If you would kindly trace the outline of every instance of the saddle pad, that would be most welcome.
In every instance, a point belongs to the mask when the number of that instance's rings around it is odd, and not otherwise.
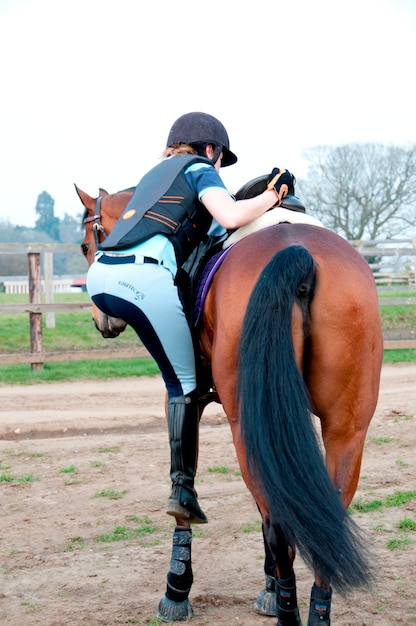
[[[206,296],[214,276],[216,272],[232,248],[232,245],[223,250],[221,250],[212,256],[205,265],[197,285],[194,304],[194,326],[197,327],[201,320],[203,308]]]
[[[277,207],[268,211],[248,224],[234,231],[225,241],[223,245],[223,250],[235,243],[244,237],[261,229],[280,223],[299,223],[312,225],[322,227],[324,227],[323,223],[318,219],[304,213],[298,212],[281,207]]]

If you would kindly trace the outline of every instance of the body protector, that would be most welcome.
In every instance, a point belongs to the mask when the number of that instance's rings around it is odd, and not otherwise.
[[[138,184],[133,195],[110,234],[99,246],[101,251],[121,250],[131,248],[157,234],[162,234],[170,239],[175,249],[178,266],[182,265],[196,247],[206,236],[212,221],[212,217],[199,200],[187,181],[184,172],[192,164],[198,162],[213,164],[208,159],[193,155],[181,155],[163,161],[147,173]]]

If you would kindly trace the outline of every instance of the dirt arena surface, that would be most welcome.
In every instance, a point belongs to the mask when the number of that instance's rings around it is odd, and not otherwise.
[[[169,491],[169,448],[163,410],[163,383],[159,377],[95,382],[61,383],[30,386],[0,386],[0,446],[1,506],[0,625],[85,626],[132,624],[156,626],[157,603],[165,591],[165,580],[170,560],[173,522],[163,511]],[[384,365],[379,403],[367,439],[359,488],[354,502],[381,501],[384,505],[369,512],[354,512],[354,519],[364,529],[375,552],[379,577],[372,593],[359,590],[346,599],[333,593],[332,626],[415,626],[416,615],[416,365]],[[210,520],[208,525],[195,527],[192,550],[195,581],[190,596],[194,611],[193,626],[275,626],[276,619],[255,615],[252,604],[263,585],[263,551],[258,512],[239,474],[228,425],[220,406],[212,403],[202,417],[199,469],[197,487],[202,506]],[[306,623],[312,575],[298,555],[296,565],[301,615]],[[388,507],[389,500],[397,500],[397,494],[403,495],[403,504]]]

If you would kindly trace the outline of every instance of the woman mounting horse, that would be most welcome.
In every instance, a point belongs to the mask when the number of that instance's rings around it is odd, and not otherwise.
[[[242,474],[261,512],[266,552],[266,588],[255,602],[258,612],[278,615],[278,626],[302,625],[297,602],[294,562],[297,547],[315,572],[307,626],[330,622],[331,584],[341,591],[367,583],[370,575],[365,545],[346,510],[356,490],[366,433],[377,402],[383,345],[377,295],[372,274],[366,262],[347,242],[328,230],[305,224],[278,224],[251,234],[232,246],[216,272],[203,307],[199,350],[210,366],[218,397],[227,414]],[[209,173],[212,185],[221,151],[226,165],[237,159],[229,150],[228,136],[223,134],[193,145],[207,155],[173,156],[160,164],[186,160],[185,168],[170,170],[163,181],[176,184],[152,196],[154,179],[145,177],[140,191],[108,195],[102,192],[99,202],[77,189],[86,210],[86,235],[81,248],[91,265],[95,248],[94,231],[101,247],[88,275],[88,287],[96,306],[94,320],[104,336],[115,336],[130,322],[158,362],[168,390],[168,426],[172,449],[172,494],[168,510],[177,520],[166,593],[158,609],[165,621],[185,620],[193,614],[188,597],[192,583],[190,523],[207,521],[195,495],[193,484],[197,457],[198,409],[195,375],[188,378],[178,364],[183,348],[176,354],[159,324],[159,309],[172,307],[172,319],[186,321],[171,278],[172,260],[182,261],[176,239],[168,240],[168,251],[162,245],[158,264],[145,259],[155,259],[146,239],[132,248],[141,220],[133,220],[140,208],[147,212],[149,222],[162,216],[167,224],[183,205],[171,203],[185,196],[190,181]],[[223,207],[238,211],[239,216],[222,226],[232,228],[261,214],[293,190],[293,176],[279,170],[277,184],[261,194],[236,202],[217,181],[196,202],[199,208],[220,223]],[[173,133],[181,126],[181,117],[171,129],[172,155],[181,150],[180,135],[190,146],[192,137]],[[166,300],[147,304],[153,283],[169,287]],[[320,419],[326,458],[326,467],[311,419],[312,412]],[[186,221],[192,210],[192,202],[181,212]],[[144,197],[144,204],[135,201]]]
[[[228,193],[218,173],[220,168],[236,163],[237,158],[230,150],[227,132],[219,120],[207,114],[195,112],[183,115],[173,125],[169,134],[163,161],[144,176],[111,233],[100,246],[100,251],[88,273],[87,289],[95,305],[108,315],[121,318],[131,325],[160,368],[168,394],[168,424],[171,452],[171,472],[172,488],[166,513],[193,523],[206,523],[207,519],[198,502],[194,486],[197,457],[199,419],[195,356],[191,334],[175,280],[179,268],[207,235],[226,235],[226,229],[234,229],[251,221],[281,201],[293,188],[294,178],[289,172],[276,170],[270,177],[276,179],[265,192],[249,200],[237,201]]]

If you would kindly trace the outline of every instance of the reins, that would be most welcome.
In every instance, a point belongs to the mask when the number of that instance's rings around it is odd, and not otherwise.
[[[83,221],[84,225],[91,222],[94,222],[93,226],[94,240],[97,247],[100,242],[100,232],[105,239],[108,236],[100,221],[101,203],[103,196],[99,196],[96,200],[96,202],[94,211],[94,215],[86,217]]]

